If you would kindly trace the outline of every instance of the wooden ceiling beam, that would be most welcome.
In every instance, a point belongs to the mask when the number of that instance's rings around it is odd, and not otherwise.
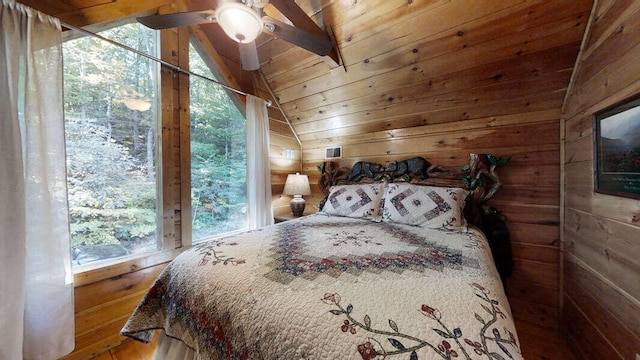
[[[292,22],[295,27],[325,39],[331,41],[333,45],[332,51],[327,55],[322,57],[323,59],[332,69],[340,66],[340,61],[336,47],[336,42],[323,30],[292,0],[271,0],[270,3],[288,19]]]
[[[142,1],[118,0],[107,2],[100,4],[88,4],[92,6],[73,8],[71,5],[61,6],[67,2],[57,1],[25,0],[19,0],[23,4],[58,18],[63,22],[79,27],[83,27],[115,21],[121,21],[136,15],[155,13],[160,7],[170,5],[174,2],[170,0],[148,0]]]

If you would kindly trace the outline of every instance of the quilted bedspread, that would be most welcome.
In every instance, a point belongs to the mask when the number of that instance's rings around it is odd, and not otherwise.
[[[195,351],[200,359],[522,359],[509,306],[484,235],[475,229],[464,232],[437,230],[398,224],[316,214],[245,233],[202,243],[183,253],[167,266],[138,306],[123,329],[122,334],[144,342],[150,341],[156,329],[163,329],[168,337],[179,339]]]

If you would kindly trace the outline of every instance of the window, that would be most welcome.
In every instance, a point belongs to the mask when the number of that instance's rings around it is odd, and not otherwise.
[[[155,62],[131,51],[115,46],[97,38],[87,36],[66,41],[63,45],[64,64],[65,122],[69,202],[74,266],[96,261],[158,249],[158,188],[156,155],[158,147],[158,66]],[[101,32],[100,35],[156,57],[158,46],[157,33],[137,24],[129,24]]]
[[[195,76],[190,76],[191,146],[191,182],[193,242],[223,233],[247,228],[246,204],[246,120],[220,85]],[[190,46],[190,71],[215,80],[213,75],[193,46]]]

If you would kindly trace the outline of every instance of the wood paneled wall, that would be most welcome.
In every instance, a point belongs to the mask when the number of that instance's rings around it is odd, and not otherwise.
[[[563,238],[565,252],[563,306],[563,325],[571,343],[583,359],[637,359],[636,354],[640,354],[640,225],[640,201],[607,195],[594,193],[593,113],[612,105],[640,91],[640,1],[608,0],[597,2],[591,27],[567,103],[564,140],[564,200],[565,204]]]
[[[170,253],[154,259],[137,259],[91,272],[75,275],[75,348],[73,352],[62,359],[66,360],[85,360],[90,359],[121,344],[124,338],[118,334],[130,315],[166,264],[176,254]]]
[[[303,142],[303,171],[310,175],[312,183],[317,183],[319,175],[316,167],[324,161],[324,146],[342,145],[344,158],[339,164],[351,167],[356,161],[365,160],[386,163],[393,160],[401,160],[416,156],[423,156],[434,164],[461,166],[468,164],[468,153],[492,153],[499,156],[512,155],[512,160],[499,170],[505,186],[491,203],[505,213],[511,234],[516,264],[515,271],[508,283],[508,293],[514,315],[518,319],[554,329],[558,323],[559,293],[559,212],[560,110],[549,110],[473,119],[444,124],[428,125],[404,129],[378,131],[360,135],[348,135],[315,141]],[[322,198],[322,194],[316,193],[313,200],[317,201]]]

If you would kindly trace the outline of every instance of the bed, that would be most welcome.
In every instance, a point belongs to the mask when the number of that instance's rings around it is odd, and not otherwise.
[[[320,167],[319,186],[327,196],[318,213],[239,234],[201,243],[184,252],[166,267],[130,317],[120,334],[145,342],[151,341],[156,330],[163,330],[156,353],[158,359],[522,359],[518,339],[501,278],[507,277],[509,269],[498,272],[494,259],[500,246],[491,246],[481,227],[489,234],[501,234],[501,221],[486,221],[487,215],[496,214],[486,204],[502,185],[495,169],[509,159],[472,154],[469,165],[462,167],[434,166],[422,158],[413,158],[384,165],[366,162],[357,163],[351,168],[337,168],[328,163]]]

